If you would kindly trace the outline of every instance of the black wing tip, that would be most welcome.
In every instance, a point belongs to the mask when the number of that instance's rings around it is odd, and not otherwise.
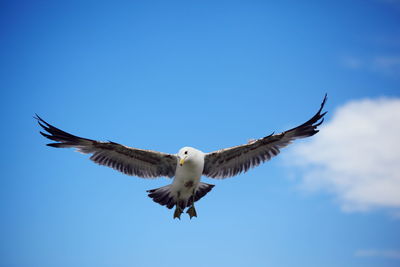
[[[50,143],[45,145],[48,146],[57,148],[64,147],[62,145],[64,144],[61,143]]]
[[[44,132],[40,131],[39,133],[43,136],[50,139],[49,137],[52,136],[48,134],[52,134],[51,129],[52,126],[45,121],[36,113],[34,113],[36,114],[32,117],[37,120],[37,122],[42,129],[46,131]]]
[[[42,136],[48,138],[52,136],[48,134],[41,131],[38,132],[42,135]]]
[[[326,111],[322,112],[323,109],[326,103],[328,98],[326,93],[319,109],[315,115],[310,119],[306,122],[301,125],[283,133],[291,132],[294,131],[294,135],[298,138],[302,138],[312,136],[319,132],[320,131],[316,129],[324,122],[324,117],[328,112]]]
[[[327,94],[326,92],[323,99],[323,100],[318,111],[314,117],[316,116],[320,116],[321,119],[327,112],[327,111],[321,114],[322,111],[328,99]]]
[[[321,113],[327,101],[328,97],[327,98],[327,93],[325,93],[324,98],[318,111],[309,121],[305,123],[316,127],[317,126],[321,125],[324,119],[324,116],[329,112],[327,111]],[[317,121],[322,120],[319,122]],[[315,124],[316,123],[318,124]]]
[[[316,114],[308,121],[304,124],[302,125],[306,127],[308,127],[307,126],[312,128],[312,136],[320,131],[316,128],[321,125],[324,121],[325,118],[323,117],[329,112],[327,111],[323,111],[325,112],[321,113],[327,101],[328,97],[327,98],[327,93],[325,93],[324,98],[321,104],[320,108]]]
[[[35,112],[35,116],[32,117],[35,119],[36,119],[38,124],[47,132],[51,133],[51,129],[53,126],[48,123],[44,120],[37,114]]]
[[[318,127],[319,126],[324,122],[324,118],[322,118],[319,122],[313,125],[314,127]]]
[[[323,101],[321,104],[322,108],[324,106],[328,98],[328,94],[326,93],[325,93]]]
[[[45,125],[50,125],[45,121],[36,113],[34,113],[36,114],[32,117],[37,120],[39,124],[42,123],[47,124]]]
[[[47,145],[54,147],[70,147],[75,145],[84,140],[89,141],[93,141],[93,140],[82,138],[68,133],[59,129],[48,123],[44,120],[37,114],[35,113],[34,119],[36,119],[38,123],[44,131],[39,131],[40,134],[46,138],[60,143],[55,143],[49,144]]]
[[[319,115],[320,119],[322,118],[323,120],[323,117],[329,112],[327,111],[326,111],[321,114],[322,111],[328,99],[328,97],[327,93],[325,93],[324,98],[321,104],[321,106],[317,114]]]

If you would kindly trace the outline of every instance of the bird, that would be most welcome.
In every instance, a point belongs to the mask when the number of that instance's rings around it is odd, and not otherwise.
[[[168,177],[173,179],[171,184],[147,191],[148,195],[155,202],[170,209],[175,208],[173,219],[181,219],[181,215],[187,207],[186,212],[190,218],[197,217],[197,212],[194,204],[212,190],[215,185],[206,183],[200,181],[203,175],[215,179],[222,179],[238,175],[269,160],[280,153],[280,149],[284,148],[295,140],[312,136],[319,132],[318,127],[323,123],[326,112],[322,112],[327,99],[326,93],[317,113],[306,122],[296,127],[278,134],[273,133],[261,138],[249,141],[245,144],[223,149],[209,153],[205,153],[195,148],[187,146],[180,149],[177,154],[172,154],[130,147],[110,141],[100,141],[79,137],[58,129],[44,120],[36,113],[34,117],[44,132],[40,131],[41,135],[55,142],[46,145],[57,148],[76,148],[78,152],[91,155],[89,159],[98,164],[110,167],[127,175],[147,178]]]

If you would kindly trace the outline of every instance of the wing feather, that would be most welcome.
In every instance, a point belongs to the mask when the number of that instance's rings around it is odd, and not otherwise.
[[[51,125],[45,121],[36,114],[36,119],[45,132],[40,132],[40,134],[56,143],[46,144],[49,146],[59,148],[66,148],[75,147],[80,152],[86,154],[92,154],[90,158],[92,161],[100,165],[108,166],[125,174],[145,178],[152,178],[164,176],[174,177],[177,163],[177,158],[175,155],[148,150],[137,149],[125,146],[111,141],[105,142],[97,141],[76,136],[63,131]]]
[[[250,169],[264,162],[269,160],[280,153],[280,149],[287,146],[296,139],[312,136],[318,132],[317,127],[322,124],[324,115],[328,112],[321,113],[327,99],[327,95],[326,94],[319,110],[311,119],[299,126],[279,134],[272,134],[257,140],[253,140],[246,144],[225,149],[209,153],[205,155],[205,159],[203,175],[213,178],[221,179],[237,175]]]

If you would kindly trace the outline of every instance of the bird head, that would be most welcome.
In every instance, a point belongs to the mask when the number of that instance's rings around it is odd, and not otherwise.
[[[201,153],[201,152],[191,147],[184,147],[180,149],[177,155],[178,157],[180,167],[181,166],[182,166],[186,163],[190,162],[195,158],[198,156],[199,152]]]

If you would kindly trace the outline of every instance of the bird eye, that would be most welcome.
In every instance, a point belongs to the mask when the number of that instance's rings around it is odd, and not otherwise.
[[[184,154],[188,154],[188,151],[185,151]]]

